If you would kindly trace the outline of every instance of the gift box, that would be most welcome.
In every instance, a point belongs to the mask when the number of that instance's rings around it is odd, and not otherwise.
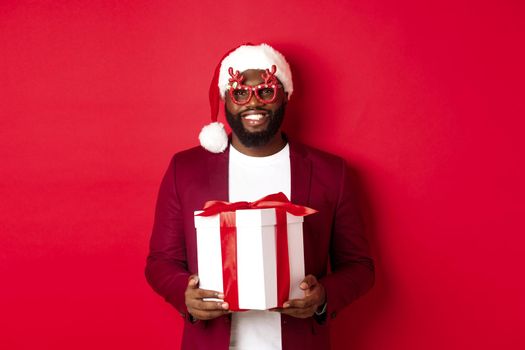
[[[195,225],[197,233],[197,253],[200,288],[223,292],[231,310],[257,309],[262,310],[279,307],[287,300],[304,297],[304,293],[298,286],[305,276],[304,265],[303,232],[302,228],[303,216],[313,214],[315,210],[290,203],[284,194],[280,193],[264,197],[260,201],[231,203],[215,201],[207,202],[203,211],[195,212]]]

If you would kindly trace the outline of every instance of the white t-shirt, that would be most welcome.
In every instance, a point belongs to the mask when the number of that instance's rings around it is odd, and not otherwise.
[[[229,202],[246,201],[255,201],[271,193],[283,192],[289,199],[291,194],[291,184],[289,146],[287,145],[278,153],[265,157],[253,157],[242,154],[230,145],[229,170]],[[277,349],[282,349],[281,334],[281,315],[277,312],[252,310],[250,311],[233,313],[231,329],[230,350]]]

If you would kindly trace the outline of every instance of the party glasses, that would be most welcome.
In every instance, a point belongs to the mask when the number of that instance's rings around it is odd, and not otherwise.
[[[265,82],[255,86],[251,86],[242,84],[244,78],[239,71],[233,72],[233,68],[230,67],[228,71],[231,77],[229,80],[229,94],[232,100],[235,104],[242,105],[247,104],[251,99],[254,94],[258,101],[265,104],[272,103],[276,100],[278,88],[282,86],[275,77],[276,67],[274,64],[271,71],[267,69],[264,73],[260,73]]]

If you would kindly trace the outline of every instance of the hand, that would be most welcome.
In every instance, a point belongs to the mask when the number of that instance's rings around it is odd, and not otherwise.
[[[295,299],[286,301],[283,305],[283,308],[275,309],[284,314],[299,318],[307,318],[313,316],[319,306],[324,305],[326,298],[326,293],[324,287],[317,281],[316,277],[312,275],[307,275],[300,284],[300,288],[305,291],[305,297],[301,299]]]
[[[204,301],[203,298],[209,298],[224,299],[224,294],[216,291],[206,290],[198,288],[199,280],[198,276],[194,275],[189,277],[188,284],[185,293],[185,303],[190,314],[195,318],[201,320],[209,320],[230,313],[228,303],[221,301]]]

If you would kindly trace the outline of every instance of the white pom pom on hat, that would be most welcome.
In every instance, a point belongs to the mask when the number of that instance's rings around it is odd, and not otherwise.
[[[228,138],[223,124],[219,122],[212,122],[212,123],[205,125],[202,129],[199,135],[199,140],[201,145],[207,150],[214,153],[219,153],[224,151],[228,145]]]
[[[204,126],[199,135],[200,145],[210,152],[217,153],[223,152],[228,146],[228,138],[223,124],[217,121],[219,105],[219,99],[224,97],[230,77],[228,71],[229,67],[242,72],[249,69],[259,69],[261,70],[270,69],[273,64],[277,67],[276,76],[283,85],[284,90],[287,94],[289,99],[293,91],[293,85],[290,67],[283,55],[268,45],[263,43],[258,45],[246,44],[240,46],[226,53],[216,68],[210,85],[209,96],[212,123]]]

